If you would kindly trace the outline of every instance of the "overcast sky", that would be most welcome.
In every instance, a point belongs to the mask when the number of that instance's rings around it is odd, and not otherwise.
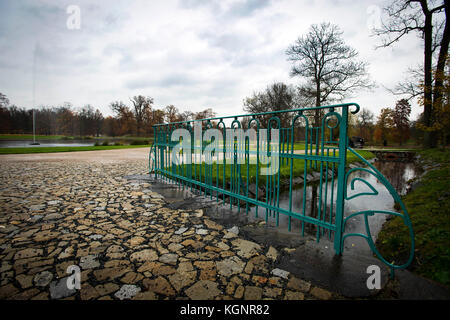
[[[408,67],[420,65],[423,55],[420,39],[410,35],[392,48],[374,50],[381,40],[370,36],[370,26],[379,23],[379,10],[385,5],[385,1],[326,0],[210,0],[119,1],[35,0],[26,1],[0,0],[0,91],[8,96],[11,103],[28,108],[33,106],[33,63],[35,55],[35,105],[59,105],[68,100],[77,108],[89,103],[106,114],[111,114],[108,104],[118,99],[130,104],[129,98],[139,94],[153,97],[157,108],[173,104],[181,110],[199,111],[211,107],[220,115],[241,114],[244,98],[276,81],[281,81],[295,85],[300,79],[288,76],[291,66],[285,54],[286,48],[309,29],[311,24],[325,22],[337,24],[342,29],[345,42],[360,53],[359,58],[369,62],[369,73],[379,87],[372,92],[364,91],[344,101],[358,103],[378,114],[381,108],[394,106],[399,97],[389,93],[383,87],[392,87],[403,78]],[[77,27],[74,12],[66,13],[70,4],[80,8],[80,29],[68,28]],[[422,111],[413,103],[413,117]]]

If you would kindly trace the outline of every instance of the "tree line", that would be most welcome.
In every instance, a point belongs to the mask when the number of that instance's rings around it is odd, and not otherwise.
[[[414,140],[416,144],[422,143],[424,138],[424,133],[420,129],[421,116],[417,121],[410,121],[411,106],[407,99],[401,99],[396,102],[395,106],[383,108],[378,116],[367,108],[362,108],[358,114],[349,114],[349,137],[355,136],[363,138],[366,143],[373,144],[394,144],[403,145],[410,139]],[[267,86],[265,90],[253,93],[253,95],[244,100],[244,110],[250,113],[261,113],[282,110],[296,109],[300,106],[306,106],[311,107],[315,103],[306,101],[301,88],[286,84],[281,82],[277,82]],[[294,114],[290,113],[279,114],[280,122],[282,128],[290,128]],[[265,115],[257,117],[262,127],[267,128],[271,115]],[[304,112],[308,119],[311,126],[315,126],[316,111],[312,112]]]
[[[70,102],[57,107],[45,106],[35,109],[36,129],[36,134],[43,135],[60,135],[77,137],[96,136],[107,136],[111,137],[131,135],[136,136],[153,136],[152,124],[204,119],[215,117],[216,113],[210,108],[204,110],[200,112],[181,111],[173,105],[169,105],[164,108],[157,108],[153,106],[153,98],[140,95],[131,98],[131,107],[120,101],[114,101],[109,106],[115,115],[105,117],[99,109],[94,109],[90,104],[76,110]],[[368,143],[374,144],[391,143],[404,144],[409,138],[413,138],[419,143],[423,141],[424,136],[419,125],[421,119],[410,121],[411,106],[406,99],[400,99],[393,108],[383,108],[378,116],[365,107],[356,115],[350,114],[349,125],[349,136],[360,136]],[[244,99],[244,110],[250,113],[260,113],[298,108],[300,106],[311,106],[313,102],[305,100],[302,88],[280,82],[276,82]],[[0,134],[31,134],[33,130],[33,117],[32,110],[10,105],[8,98],[0,92]],[[281,127],[286,128],[290,127],[293,115],[289,113],[279,114]],[[262,127],[267,127],[271,115],[257,117]],[[316,114],[312,113],[306,114],[313,124]],[[246,123],[251,118],[243,120],[243,126],[247,127]]]
[[[450,11],[450,0],[437,1],[417,0],[393,1],[384,8],[385,16],[380,27],[372,30],[372,34],[381,38],[382,44],[378,47],[388,47],[393,45],[409,33],[417,33],[423,41],[424,49],[424,61],[420,67],[411,70],[412,75],[392,89],[392,93],[406,97],[397,101],[395,106],[383,108],[377,119],[369,109],[363,109],[358,115],[350,117],[350,136],[357,135],[368,141],[386,144],[392,140],[403,145],[411,136],[426,147],[435,147],[439,144],[447,146],[450,141],[450,84],[448,54],[450,35],[450,27],[447,17]],[[249,113],[260,113],[304,107],[313,107],[336,103],[361,90],[371,90],[375,85],[367,71],[368,63],[360,60],[357,51],[346,44],[342,37],[343,33],[338,26],[326,22],[312,25],[309,30],[286,49],[285,53],[292,66],[290,75],[301,80],[296,87],[280,82],[273,83],[260,92],[256,92],[243,100],[243,110]],[[153,124],[207,118],[216,115],[211,108],[195,113],[188,111],[180,112],[173,104],[163,108],[155,108],[153,97],[139,95],[130,99],[131,104],[127,105],[121,101],[111,102],[110,107],[115,115],[104,118],[100,111],[88,105],[76,111],[69,103],[56,108],[50,107],[40,108],[37,112],[37,123],[38,133],[46,134],[85,135],[98,135],[102,134],[110,136],[151,134]],[[31,111],[9,105],[6,96],[0,95],[1,108],[0,112],[1,130],[9,133],[31,132]],[[411,108],[409,101],[416,97],[420,105],[425,108],[417,121],[411,123],[409,119]],[[323,110],[318,109],[311,112],[305,112],[313,127],[318,127],[323,116]],[[281,127],[288,127],[291,117],[287,113],[280,115]],[[259,116],[260,124],[267,127],[269,116]]]
[[[199,112],[181,111],[173,105],[169,105],[164,108],[155,108],[154,103],[154,98],[139,95],[130,98],[130,106],[121,101],[113,101],[109,106],[114,115],[105,117],[100,110],[89,104],[80,108],[75,108],[72,104],[67,102],[60,106],[41,106],[35,109],[36,134],[43,135],[56,135],[84,137],[89,136],[108,136],[112,137],[129,135],[130,136],[149,136],[153,135],[152,125],[165,122],[171,122],[201,119],[216,116],[211,107]],[[33,110],[11,104],[9,100],[5,94],[0,93],[0,134],[33,134]]]

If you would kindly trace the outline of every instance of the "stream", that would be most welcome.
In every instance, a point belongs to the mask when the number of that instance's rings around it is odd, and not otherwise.
[[[345,241],[343,255],[335,255],[333,247],[333,239],[325,235],[321,237],[320,242],[315,242],[316,231],[314,226],[309,229],[305,228],[305,237],[300,236],[301,222],[292,218],[292,231],[288,231],[288,217],[282,214],[279,215],[279,227],[275,226],[275,217],[270,217],[268,223],[264,223],[265,209],[260,209],[259,217],[255,219],[254,208],[246,216],[244,204],[239,213],[235,206],[231,211],[228,200],[223,206],[221,198],[217,203],[216,198],[197,191],[190,192],[189,188],[181,188],[174,183],[154,179],[153,175],[138,175],[125,177],[132,182],[146,181],[152,184],[151,189],[163,195],[168,207],[175,209],[194,210],[203,209],[205,214],[227,228],[238,227],[239,236],[265,246],[273,246],[279,251],[279,256],[273,267],[288,271],[295,276],[348,297],[365,297],[375,294],[379,290],[369,290],[366,284],[368,278],[367,267],[373,265],[379,266],[381,270],[381,288],[385,286],[389,278],[389,270],[374,256],[365,239],[358,237],[348,237]],[[364,179],[378,191],[378,195],[364,195],[345,201],[345,214],[346,218],[353,213],[364,210],[382,210],[393,211],[394,202],[388,190],[371,175],[361,171],[356,171],[349,178],[359,177]],[[422,299],[426,296],[448,297],[447,291],[439,288],[434,284],[414,275],[406,270],[397,270],[396,276],[400,284],[394,296],[410,299]],[[405,195],[409,187],[409,181],[423,172],[412,162],[375,161],[371,164],[383,174],[400,195]],[[376,214],[368,219],[371,232],[374,242],[386,219],[386,214]],[[345,233],[366,233],[362,216],[357,216],[349,220]],[[303,188],[296,188],[293,193],[293,210],[298,212],[303,203]],[[371,190],[363,183],[357,180],[354,191],[348,186],[349,197],[355,192],[367,192]],[[285,192],[280,195],[280,206],[287,209],[289,205],[289,193]],[[307,208],[310,208],[314,188],[308,186],[306,192]],[[330,184],[329,188],[337,188]]]
[[[380,210],[393,211],[394,201],[387,188],[372,175],[363,171],[356,171],[351,174],[348,180],[347,190],[349,197],[358,193],[371,192],[368,186],[359,181],[355,183],[355,190],[352,190],[350,185],[352,178],[358,177],[363,179],[369,183],[378,191],[378,195],[362,195],[345,201],[344,212],[344,216],[347,217],[356,212],[366,210]],[[418,173],[418,169],[413,162],[405,162],[375,161],[373,164],[387,179],[398,193],[402,195],[406,194],[408,187],[408,181],[414,178]],[[372,254],[366,240],[360,237],[348,237],[344,243],[345,251],[351,250],[360,253]],[[359,233],[366,234],[364,219],[364,215],[359,215],[348,220],[344,233]],[[378,233],[389,215],[383,214],[376,214],[368,218],[369,226],[374,242]],[[292,210],[295,212],[300,212],[302,208],[303,198],[303,188],[298,188],[293,190],[292,201]],[[306,193],[307,208],[311,208],[312,201],[319,193],[319,185],[315,186],[307,186]],[[280,207],[287,209],[289,208],[289,192],[280,194]],[[284,215],[280,215],[279,220],[279,228],[287,229],[288,224],[288,217]],[[292,218],[292,230],[301,230],[301,222]],[[317,231],[315,226],[309,228],[305,228],[305,232],[315,236]],[[334,186],[329,185],[327,193],[330,194],[333,187],[335,196],[337,192],[337,181],[335,181]],[[270,224],[275,226],[275,218],[270,217]],[[325,236],[320,240],[330,240],[330,246],[332,240]]]

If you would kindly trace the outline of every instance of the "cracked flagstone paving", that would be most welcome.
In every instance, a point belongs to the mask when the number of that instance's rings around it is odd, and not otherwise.
[[[131,159],[119,162],[59,161],[26,162],[22,161],[0,162],[1,171],[0,176],[0,299],[32,299],[36,300],[55,299],[139,299],[278,299],[328,299],[339,298],[336,294],[317,287],[278,268],[276,262],[279,255],[276,249],[243,239],[235,230],[228,230],[197,210],[170,209],[162,196],[151,190],[151,185],[144,181],[128,181],[124,176],[146,174],[147,161]],[[80,290],[67,288],[68,266],[79,266],[81,273],[81,286]]]

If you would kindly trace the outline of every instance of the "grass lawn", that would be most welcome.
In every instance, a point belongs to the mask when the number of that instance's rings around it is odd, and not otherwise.
[[[89,146],[67,147],[35,147],[13,148],[0,148],[0,154],[18,154],[41,153],[46,153],[63,152],[86,151],[92,151],[105,150],[118,149],[141,148],[149,148],[151,145],[126,145],[116,146],[110,145],[112,146]]]
[[[449,286],[450,284],[450,169],[450,150],[433,149],[419,152],[419,153],[427,162],[441,165],[427,172],[416,189],[406,195],[403,199],[411,219],[415,237],[416,250],[413,262],[409,268],[418,274]],[[407,256],[410,246],[408,231],[401,218],[397,217],[385,223],[378,236],[377,247],[385,258],[390,261]]]
[[[33,135],[31,134],[1,134],[0,136],[0,140],[33,140]],[[36,135],[36,140],[57,140],[62,139],[66,136],[60,135]],[[66,137],[68,138],[75,139],[72,137]]]
[[[104,136],[100,137],[90,136],[85,136],[81,137],[77,136],[52,135],[51,135],[36,135],[36,141],[43,140],[95,140],[99,139],[104,140],[147,140],[153,140],[153,137],[147,137],[125,136],[112,137]],[[0,134],[0,140],[33,140],[33,134]]]
[[[223,184],[224,177],[226,182],[230,182],[232,165],[225,164],[225,174],[224,171],[224,165],[215,163],[208,165],[203,162],[202,164],[192,164],[192,174],[194,179],[194,172],[198,181],[201,173],[201,181],[205,182],[205,170],[207,170],[209,179],[212,176],[212,182],[214,186],[217,182],[219,186]],[[240,175],[244,184],[249,176],[249,183],[256,183],[256,164],[249,164],[247,169],[247,164],[240,164]],[[293,172],[292,176],[295,177],[304,176],[305,160],[301,159],[294,159],[292,171]],[[280,180],[289,179],[290,178],[290,163],[284,161],[284,164],[280,163]],[[317,160],[317,168],[314,167],[315,161],[308,161],[307,173],[320,170],[320,162]],[[373,159],[375,156],[372,152],[359,150],[357,152],[366,159]],[[258,185],[265,184],[266,182],[266,178],[272,176],[261,175],[261,168],[265,166],[260,165],[260,169],[258,177]],[[361,161],[355,155],[348,151],[347,156],[347,163],[351,163]],[[181,169],[176,169],[175,173],[188,177],[187,170],[188,165],[184,165]],[[328,165],[328,169],[332,168],[331,162]],[[167,170],[171,170],[173,167],[167,167]],[[337,164],[335,167],[335,172],[337,172]],[[325,169],[325,162],[323,165],[323,169]],[[338,156],[338,152],[336,152],[336,156]]]
[[[418,149],[410,148],[405,148],[397,147],[399,148],[391,147],[385,147],[373,146],[369,146],[362,149],[360,150],[375,151],[381,150],[384,151],[394,151],[392,152],[399,151],[403,151],[405,152],[410,151],[414,152],[418,151]]]

